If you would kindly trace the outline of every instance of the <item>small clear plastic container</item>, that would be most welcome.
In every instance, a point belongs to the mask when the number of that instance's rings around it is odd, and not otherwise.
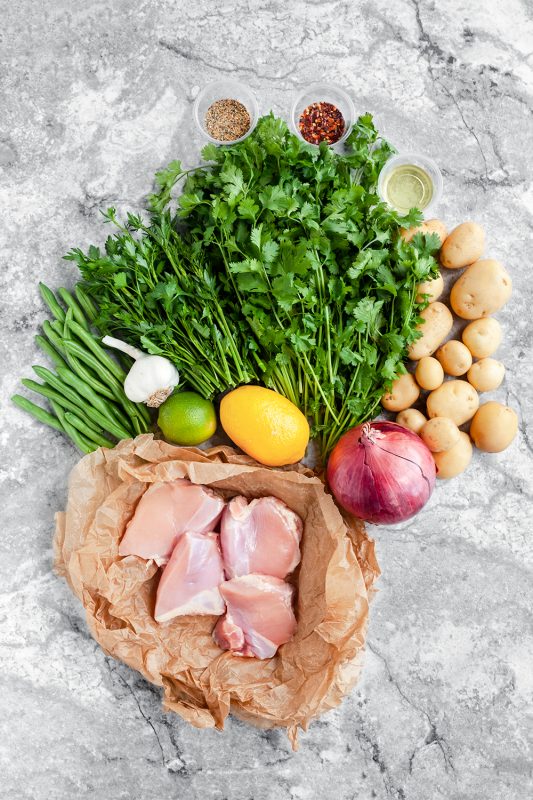
[[[378,193],[381,199],[403,214],[407,214],[409,210],[406,204],[401,206],[391,199],[390,182],[394,174],[398,175],[398,168],[404,168],[400,176],[408,182],[407,191],[407,196],[414,198],[410,207],[416,206],[427,216],[438,204],[441,198],[443,189],[443,178],[440,169],[432,159],[424,155],[412,153],[393,156],[387,161],[381,171],[378,181]],[[424,177],[420,172],[421,171],[427,175],[432,189],[429,193]],[[409,167],[414,168],[409,171]]]
[[[229,145],[242,141],[250,135],[254,129],[259,118],[259,107],[255,96],[249,87],[239,81],[229,80],[211,81],[200,91],[195,100],[193,108],[193,116],[200,131],[208,140],[216,144]],[[250,127],[242,136],[232,140],[220,140],[210,135],[205,126],[205,116],[210,106],[215,102],[224,99],[230,99],[237,100],[245,106],[250,116]]]
[[[345,128],[341,137],[329,146],[334,146],[340,144],[346,139],[350,132],[355,119],[355,106],[350,96],[341,88],[332,84],[318,82],[310,85],[295,98],[291,111],[290,122],[291,128],[298,137],[307,143],[316,146],[302,136],[299,126],[300,117],[306,108],[313,103],[325,102],[330,103],[338,108],[344,119]]]

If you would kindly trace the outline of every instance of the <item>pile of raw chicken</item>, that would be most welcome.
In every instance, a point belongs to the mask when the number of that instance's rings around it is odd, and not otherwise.
[[[163,568],[158,587],[154,616],[157,622],[164,623],[175,617],[194,614],[221,615],[213,631],[214,640],[222,648],[236,655],[266,659],[272,657],[280,645],[290,640],[296,629],[293,601],[294,588],[284,580],[300,562],[300,543],[303,527],[302,519],[277,497],[268,496],[248,501],[244,496],[236,496],[227,503],[209,488],[180,479],[169,482],[152,484],[143,495],[119,545],[119,555],[152,559]]]

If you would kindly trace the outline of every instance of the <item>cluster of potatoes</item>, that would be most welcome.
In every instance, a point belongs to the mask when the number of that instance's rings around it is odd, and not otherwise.
[[[452,478],[464,471],[471,461],[473,442],[481,451],[499,452],[505,449],[515,437],[518,426],[517,415],[512,409],[492,400],[480,405],[479,393],[498,389],[504,377],[505,369],[502,363],[491,357],[500,345],[502,337],[501,325],[491,316],[509,300],[512,290],[511,278],[499,261],[482,258],[485,241],[484,228],[473,222],[466,222],[458,226],[448,235],[445,225],[439,220],[428,220],[417,227],[402,231],[402,237],[408,241],[418,232],[438,234],[441,242],[440,265],[451,270],[466,268],[452,286],[449,307],[438,300],[444,289],[443,275],[420,284],[418,302],[429,301],[429,305],[420,313],[424,323],[419,326],[422,336],[413,343],[408,352],[409,358],[417,364],[414,373],[409,372],[399,377],[381,401],[387,411],[398,412],[396,422],[420,435],[433,454],[440,478]],[[446,341],[454,322],[453,311],[460,319],[469,321],[459,338]],[[427,416],[413,406],[419,400],[421,389],[429,393],[426,398]],[[459,429],[471,420],[469,433]]]

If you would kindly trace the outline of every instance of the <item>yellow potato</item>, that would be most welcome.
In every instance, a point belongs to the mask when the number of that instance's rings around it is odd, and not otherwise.
[[[452,420],[446,417],[434,417],[427,422],[420,431],[420,436],[427,446],[433,452],[440,452],[449,450],[458,442],[460,435],[459,429]]]
[[[422,336],[410,345],[408,349],[409,358],[413,360],[418,360],[425,356],[432,355],[449,333],[453,324],[453,317],[447,306],[442,303],[437,301],[429,305],[421,312],[420,316],[424,321],[417,328],[422,332]]]
[[[468,371],[467,378],[471,385],[479,392],[491,391],[499,387],[503,380],[505,373],[505,368],[502,362],[496,360],[491,358],[485,358],[474,363]]]
[[[486,452],[500,452],[506,449],[515,438],[518,428],[518,419],[514,410],[495,401],[490,401],[480,406],[471,423],[470,434],[477,448]]]
[[[393,382],[391,392],[387,393],[383,396],[381,401],[383,406],[386,410],[397,412],[405,410],[414,404],[419,396],[420,390],[412,374],[408,373],[402,375]]]
[[[442,246],[442,244],[448,235],[446,227],[443,222],[437,219],[431,219],[425,221],[419,225],[408,229],[401,229],[401,237],[407,242],[412,240],[416,233],[431,234],[438,234]]]
[[[423,356],[418,362],[415,372],[415,377],[420,387],[426,390],[431,391],[437,388],[443,383],[444,377],[444,371],[442,366],[436,358],[429,356]]]
[[[484,358],[493,354],[498,348],[502,339],[502,331],[500,323],[495,319],[491,317],[486,317],[474,321],[468,324],[463,331],[462,335],[462,339],[474,357],[479,358]]]
[[[442,293],[444,288],[444,282],[442,276],[439,271],[439,275],[435,278],[422,282],[418,285],[418,293],[416,297],[416,302],[419,303],[427,302],[432,303],[438,299]]]
[[[441,248],[440,255],[440,260],[442,265],[448,268],[453,269],[461,268],[471,264],[481,257],[484,250],[485,238],[484,229],[479,225],[470,221],[461,224],[454,229],[445,240]]]
[[[509,275],[501,263],[492,259],[484,259],[472,264],[455,283],[450,293],[450,304],[457,315],[464,319],[477,319],[491,315],[500,309],[510,298],[512,291],[512,282]]]
[[[419,411],[413,408],[409,408],[400,412],[397,416],[395,422],[409,429],[418,434],[427,421],[426,417]]]
[[[461,431],[459,438],[456,444],[450,450],[432,454],[434,458],[437,468],[437,477],[441,479],[447,479],[452,478],[463,472],[469,466],[472,456],[473,450],[469,435]]]
[[[479,397],[474,388],[467,382],[463,380],[451,380],[444,383],[438,388],[429,394],[427,401],[427,409],[429,418],[440,417],[448,417],[459,427],[473,417],[479,406]]]
[[[449,340],[437,350],[436,357],[447,374],[453,376],[460,376],[465,374],[472,365],[472,356],[466,345],[457,340]]]

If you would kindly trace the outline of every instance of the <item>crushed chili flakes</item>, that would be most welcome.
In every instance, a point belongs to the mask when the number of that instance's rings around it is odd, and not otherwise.
[[[308,142],[314,144],[318,144],[323,141],[332,144],[338,141],[343,135],[345,128],[345,123],[344,118],[340,110],[334,104],[327,102],[315,102],[306,107],[302,113],[299,120],[299,129],[303,138]]]

